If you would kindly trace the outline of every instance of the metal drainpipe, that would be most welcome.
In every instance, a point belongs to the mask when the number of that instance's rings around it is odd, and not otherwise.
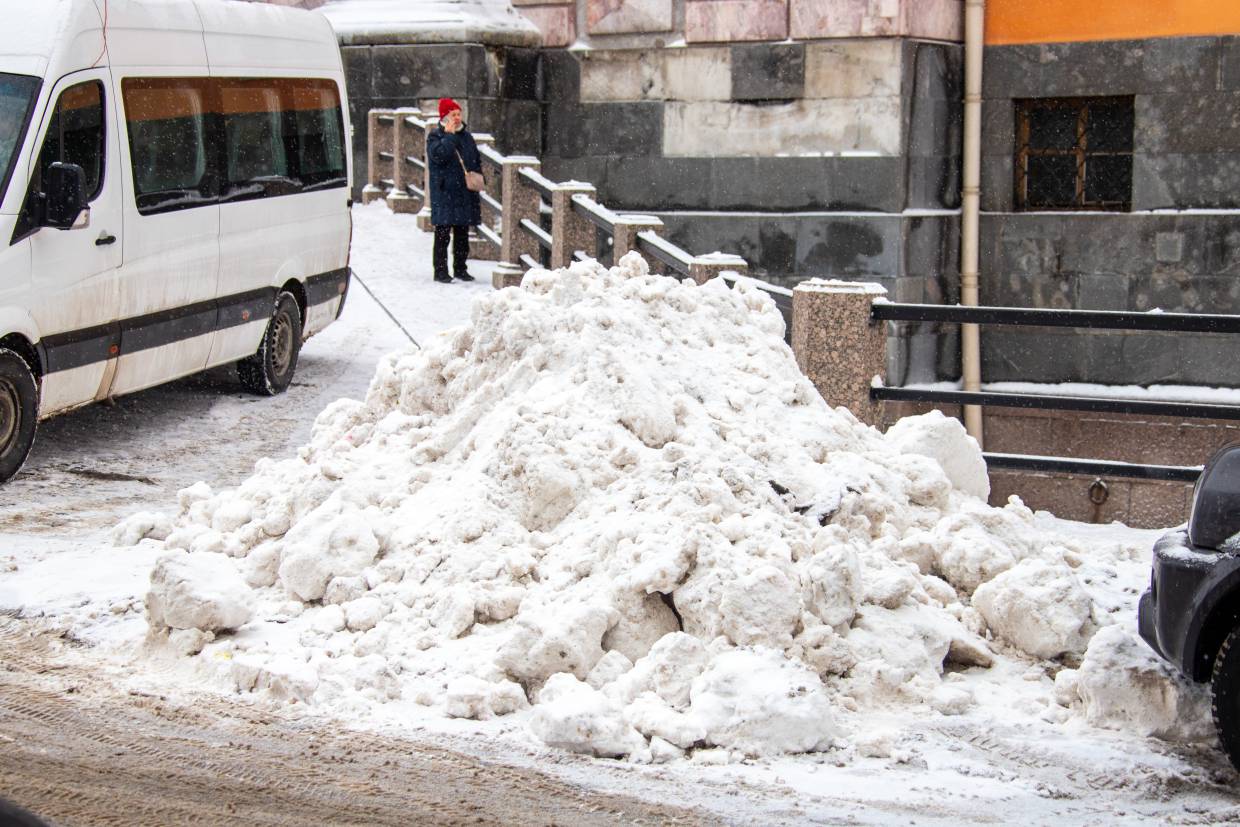
[[[965,51],[964,142],[961,245],[961,304],[967,306],[978,306],[981,119],[981,103],[984,36],[984,0],[965,0]],[[981,382],[979,330],[977,324],[966,324],[961,327],[962,345],[962,376],[965,391],[979,391]],[[968,405],[963,407],[966,431],[983,447],[983,424],[981,408],[975,405]]]

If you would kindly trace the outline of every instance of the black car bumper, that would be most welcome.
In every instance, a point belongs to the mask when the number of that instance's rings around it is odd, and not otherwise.
[[[1240,573],[1240,560],[1233,556],[1191,546],[1184,528],[1164,534],[1155,545],[1150,588],[1141,597],[1138,609],[1138,629],[1141,636],[1151,647],[1190,678],[1201,681],[1209,678],[1215,647],[1204,644],[1211,639],[1206,633],[1219,602],[1230,593]]]

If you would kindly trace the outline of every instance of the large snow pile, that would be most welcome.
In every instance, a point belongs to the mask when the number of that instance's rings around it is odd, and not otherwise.
[[[698,286],[648,274],[644,260],[631,254],[609,271],[594,263],[527,274],[522,288],[494,292],[475,303],[470,324],[381,363],[364,402],[339,400],[319,415],[311,444],[290,460],[260,460],[253,477],[236,490],[212,493],[203,484],[182,492],[180,514],[170,523],[139,514],[117,536],[162,538],[170,556],[148,597],[152,635],[226,673],[235,687],[357,712],[376,702],[415,701],[449,716],[487,718],[527,709],[530,730],[550,745],[601,755],[656,761],[711,747],[739,756],[824,749],[846,741],[855,715],[902,705],[959,715],[977,702],[944,672],[989,667],[999,659],[1057,659],[1070,665],[1058,687],[1062,703],[1088,707],[1097,722],[1124,725],[1105,699],[1123,696],[1124,630],[1093,661],[1086,653],[1090,638],[1109,622],[1077,577],[1082,551],[1035,531],[1025,506],[987,507],[984,463],[959,424],[936,415],[907,420],[887,437],[826,404],[800,372],[782,339],[783,321],[768,296],[745,284]],[[1140,676],[1162,705],[1142,728],[1175,735],[1180,686],[1172,675],[1144,668]],[[197,571],[208,577],[223,562],[243,576],[245,596],[185,585]]]

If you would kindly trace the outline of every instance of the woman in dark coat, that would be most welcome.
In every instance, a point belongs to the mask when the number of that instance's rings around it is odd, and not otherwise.
[[[467,190],[464,169],[481,173],[481,159],[474,139],[462,121],[460,106],[449,97],[439,100],[440,125],[428,136],[427,155],[430,166],[431,219],[434,226],[433,263],[435,282],[452,282],[447,265],[447,251],[450,237],[453,251],[453,275],[459,281],[474,281],[465,269],[469,252],[469,227],[481,224],[481,205],[479,193]]]

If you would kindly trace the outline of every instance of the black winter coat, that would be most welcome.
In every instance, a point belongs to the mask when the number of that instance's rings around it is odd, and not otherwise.
[[[476,226],[481,224],[481,205],[479,193],[469,191],[466,187],[461,160],[470,171],[481,172],[481,158],[473,137],[464,126],[456,134],[448,133],[440,125],[428,136],[427,153],[430,165],[431,211],[432,225]]]

